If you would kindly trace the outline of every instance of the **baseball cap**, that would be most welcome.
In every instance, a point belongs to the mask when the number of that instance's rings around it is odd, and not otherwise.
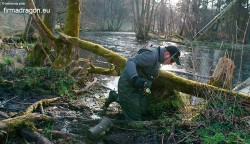
[[[180,62],[179,58],[180,56],[180,50],[175,46],[168,46],[164,48],[166,48],[166,49],[170,54],[170,55],[174,60],[177,65],[181,65]]]

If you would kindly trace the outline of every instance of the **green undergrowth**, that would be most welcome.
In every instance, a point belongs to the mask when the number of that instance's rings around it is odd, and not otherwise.
[[[225,123],[215,122],[210,124],[206,127],[203,127],[199,128],[195,134],[199,137],[202,138],[205,143],[213,144],[224,143],[241,143],[243,144],[250,143],[250,131],[246,129],[237,129],[233,124]],[[186,141],[189,142],[187,141],[192,140],[190,139]]]
[[[205,92],[208,96],[207,100],[201,102],[201,104],[191,105],[192,109],[187,110],[188,105],[187,103],[185,107],[186,111],[179,112],[176,110],[169,108],[170,104],[164,100],[158,101],[152,106],[150,108],[150,113],[153,117],[157,115],[157,119],[139,122],[131,123],[124,125],[123,124],[123,128],[134,131],[139,133],[145,137],[149,137],[156,134],[160,138],[155,141],[166,143],[182,143],[186,144],[193,143],[218,144],[229,144],[233,143],[246,144],[250,144],[250,135],[249,124],[242,120],[242,118],[247,118],[250,114],[242,105],[243,100],[237,96],[231,97],[213,93],[207,93]],[[152,133],[152,129],[154,130]]]
[[[219,94],[214,94],[213,92],[213,96],[209,96],[204,104],[204,108],[200,110],[199,115],[190,121],[197,124],[196,126],[188,130],[183,130],[182,133],[191,133],[190,136],[185,139],[184,142],[189,143],[200,142],[208,144],[229,143],[241,143],[243,144],[250,143],[250,135],[249,124],[246,124],[246,121],[243,121],[242,118],[246,118],[250,115],[249,111],[245,109],[242,105],[245,101],[237,96],[226,96]]]
[[[0,64],[1,70],[0,78],[4,79],[6,81],[0,83],[1,87],[0,90],[3,92],[11,94],[22,95],[29,93],[29,94],[44,95],[65,96],[72,96],[72,94],[71,90],[74,88],[75,84],[74,80],[62,71],[58,70],[55,70],[48,67],[24,67],[23,69],[19,69],[12,71],[7,71],[4,67],[9,64]],[[5,60],[8,62],[9,63],[9,60]]]

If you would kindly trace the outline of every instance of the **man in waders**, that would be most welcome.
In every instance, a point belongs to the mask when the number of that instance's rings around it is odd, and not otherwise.
[[[114,91],[110,91],[109,96],[106,100],[103,108],[102,115],[105,114],[108,107],[111,103],[115,101],[119,103],[121,107],[126,120],[141,120],[141,114],[145,112],[147,103],[147,99],[146,95],[150,94],[151,92],[150,90],[152,82],[155,78],[162,64],[166,64],[168,65],[174,62],[180,66],[179,56],[180,58],[180,51],[177,47],[173,46],[162,47],[158,46],[149,46],[141,49],[127,60],[125,69],[124,69],[122,74],[119,79],[118,84],[118,94]]]

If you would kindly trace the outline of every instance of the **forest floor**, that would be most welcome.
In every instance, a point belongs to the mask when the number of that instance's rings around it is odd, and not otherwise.
[[[6,81],[1,81],[0,94],[1,101],[0,116],[1,120],[11,119],[11,118],[16,117],[23,112],[27,111],[27,108],[36,102],[46,99],[54,98],[61,95],[59,100],[43,105],[42,110],[38,108],[34,109],[33,113],[41,113],[54,119],[50,121],[40,121],[35,123],[35,126],[39,132],[50,140],[51,142],[60,144],[63,143],[73,143],[71,144],[80,143],[102,143],[123,144],[132,143],[130,144],[158,143],[165,142],[167,137],[156,132],[159,130],[169,126],[161,126],[165,125],[164,120],[160,122],[130,123],[125,121],[117,104],[112,104],[106,116],[117,122],[113,126],[103,137],[96,139],[89,137],[89,129],[97,125],[101,118],[98,114],[100,111],[104,101],[105,97],[104,93],[106,93],[110,90],[104,86],[103,78],[99,77],[98,82],[85,92],[78,96],[74,96],[67,90],[70,89],[72,82],[67,76],[60,72],[52,71],[48,68],[26,68],[13,72],[1,68],[1,79]],[[3,143],[13,144],[32,143],[32,142],[36,143],[36,140],[27,138],[23,138],[19,132],[21,130],[16,128],[16,133],[8,133],[8,138]],[[12,83],[13,84],[7,83],[7,81]]]
[[[17,52],[17,49],[13,49],[11,44],[7,51],[1,48],[0,77],[0,118],[4,121],[22,115],[32,104],[45,99],[60,97],[60,99],[42,105],[42,106],[33,108],[32,113],[40,113],[49,117],[49,120],[35,122],[34,125],[37,131],[52,142],[57,144],[66,143],[86,143],[93,144],[97,143],[114,144],[125,144],[166,143],[250,143],[250,132],[249,127],[239,120],[239,116],[243,116],[241,109],[240,110],[241,113],[236,115],[235,113],[239,112],[237,106],[231,111],[227,111],[233,107],[226,107],[220,103],[222,101],[215,102],[216,107],[212,107],[212,109],[204,110],[199,105],[191,106],[195,115],[184,111],[182,114],[173,112],[169,113],[169,110],[164,109],[164,105],[157,105],[162,108],[154,110],[163,110],[157,118],[152,119],[151,115],[146,115],[146,121],[132,122],[125,121],[118,104],[113,103],[108,110],[106,117],[112,119],[113,125],[102,137],[93,139],[89,134],[89,130],[95,126],[101,121],[102,117],[98,115],[110,89],[104,85],[109,79],[104,76],[96,76],[97,81],[85,91],[79,94],[75,94],[74,90],[85,87],[88,85],[77,85],[72,78],[68,76],[63,72],[58,70],[54,70],[48,67],[22,67],[11,53]],[[12,144],[31,143],[37,143],[36,140],[25,137],[19,132],[22,127],[18,127],[14,132],[8,133],[8,137],[2,143]],[[94,78],[88,78],[89,83],[93,82]],[[226,110],[230,116],[224,116]],[[249,112],[247,117],[244,113],[244,118],[249,118]],[[4,56],[5,54],[13,57],[11,58]]]

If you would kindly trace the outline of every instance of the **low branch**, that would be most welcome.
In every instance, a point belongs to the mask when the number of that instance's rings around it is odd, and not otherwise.
[[[115,66],[113,65],[111,65],[111,68],[107,68],[97,67],[93,65],[89,65],[92,67],[88,68],[88,72],[91,73],[99,74],[108,75],[112,75],[113,76],[118,75],[115,69]]]
[[[35,24],[37,28],[39,31],[39,33],[43,35],[43,39],[44,37],[48,43],[54,48],[58,48],[57,47],[55,42],[56,38],[52,33],[42,21],[41,18],[40,18],[38,13],[32,13],[32,17],[35,22]],[[29,9],[36,9],[35,5],[33,0],[26,0],[26,5],[27,5]]]
[[[111,50],[109,50],[98,44],[93,43],[88,41],[82,40],[80,38],[76,37],[72,37],[63,33],[64,32],[58,32],[63,40],[64,41],[74,45],[78,47],[93,53],[97,55],[101,56],[108,60],[108,61],[116,66],[117,66],[116,69],[117,73],[120,74],[125,66],[126,58],[123,57],[116,53]]]

